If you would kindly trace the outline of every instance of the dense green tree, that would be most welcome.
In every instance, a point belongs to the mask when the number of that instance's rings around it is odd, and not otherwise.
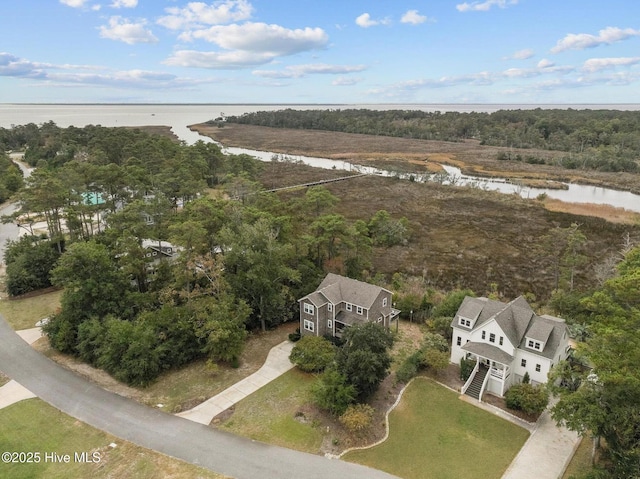
[[[295,261],[295,253],[292,247],[279,241],[279,231],[273,219],[262,217],[252,224],[243,223],[234,228],[226,225],[220,233],[220,238],[229,285],[236,296],[245,300],[252,309],[252,320],[264,330],[291,318],[292,314],[291,305],[295,303],[291,288],[299,279],[300,275],[294,267]]]
[[[6,287],[9,295],[15,296],[51,286],[50,273],[60,255],[55,247],[50,241],[42,240],[32,236],[24,236],[16,241],[10,241],[5,252],[6,274]]]
[[[618,275],[606,281],[603,286],[582,301],[584,307],[588,311],[590,335],[580,350],[592,369],[583,369],[579,375],[577,371],[572,371],[573,382],[580,381],[578,388],[562,388],[560,398],[551,413],[556,421],[582,434],[590,433],[605,440],[609,464],[607,468],[614,477],[637,477],[640,460],[640,376],[637,366],[640,362],[640,338],[637,333],[640,326],[640,298],[638,294],[640,281],[640,249],[630,251],[618,267]]]
[[[317,380],[312,387],[312,393],[315,403],[323,409],[325,409],[338,416],[344,413],[349,405],[355,401],[357,395],[355,387],[349,383],[345,375],[342,374],[333,368],[328,368]]]
[[[308,372],[320,372],[324,370],[334,361],[336,354],[336,348],[332,343],[323,337],[313,336],[304,336],[295,345],[290,355],[290,361],[303,371]]]
[[[387,376],[391,361],[389,350],[393,343],[393,338],[389,332],[376,323],[366,323],[347,328],[344,334],[344,344],[340,349],[336,358],[338,371],[346,377],[349,384],[353,385],[360,400],[369,397],[377,388],[382,380]]]

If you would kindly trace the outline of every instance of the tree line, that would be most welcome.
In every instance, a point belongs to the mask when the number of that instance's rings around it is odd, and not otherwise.
[[[637,172],[640,155],[640,111],[549,109],[537,109],[527,110],[502,110],[491,113],[471,112],[428,112],[417,110],[377,110],[359,109],[263,111],[228,117],[227,122],[282,128],[312,129],[428,140],[455,141],[478,140],[480,144],[521,149],[539,149],[559,151],[567,153],[551,158],[544,158],[533,155],[501,154],[498,159],[552,164],[569,169],[590,169],[602,171],[618,171]]]
[[[264,164],[246,155],[224,155],[216,145],[199,142],[190,146],[136,130],[95,127],[62,129],[48,123],[30,138],[47,138],[43,145],[56,144],[56,154],[45,154],[41,144],[34,154],[27,143],[25,155],[38,166],[17,197],[22,208],[4,221],[17,221],[31,233],[9,244],[5,255],[8,293],[17,295],[52,284],[64,288],[61,308],[44,328],[53,347],[109,371],[117,378],[132,384],[147,384],[165,370],[199,358],[237,363],[247,332],[255,328],[268,329],[297,316],[297,299],[314,289],[328,270],[360,278],[370,274],[372,249],[409,241],[410,226],[405,218],[394,219],[385,211],[379,211],[367,221],[352,222],[333,210],[339,200],[322,187],[309,188],[303,196],[284,202],[274,193],[264,193],[257,178]],[[157,253],[165,244],[178,251],[170,260],[158,261]]]

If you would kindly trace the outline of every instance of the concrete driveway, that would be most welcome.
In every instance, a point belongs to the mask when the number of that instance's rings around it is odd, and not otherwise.
[[[147,407],[133,401],[109,392],[59,366],[34,350],[14,332],[5,320],[0,315],[0,369],[39,397],[60,410],[92,426],[139,445],[238,479],[323,479],[336,477],[358,479],[387,479],[395,477],[367,467],[252,441]]]

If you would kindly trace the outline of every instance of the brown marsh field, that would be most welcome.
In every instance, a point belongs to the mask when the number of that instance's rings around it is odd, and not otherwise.
[[[543,258],[550,252],[543,247],[543,237],[555,227],[567,227],[576,222],[587,238],[585,253],[588,259],[580,271],[576,287],[594,286],[594,268],[618,250],[627,231],[637,241],[640,237],[638,215],[623,215],[617,223],[590,215],[597,213],[605,217],[613,216],[612,209],[581,207],[580,214],[568,214],[566,205],[551,204],[559,212],[547,209],[544,202],[467,187],[453,187],[430,183],[424,184],[389,178],[366,176],[325,185],[340,201],[336,211],[352,221],[359,219],[367,220],[378,210],[385,209],[395,218],[408,217],[411,227],[411,238],[407,245],[376,250],[373,256],[373,270],[389,276],[398,271],[425,278],[433,287],[444,289],[468,287],[480,295],[496,289],[507,298],[530,292],[543,301],[549,297],[555,285],[554,272]],[[301,130],[286,130],[240,125],[230,125],[223,128],[206,128],[206,132],[224,144],[268,151],[335,158],[348,158],[361,164],[366,156],[374,161],[393,161],[403,165],[429,165],[435,157],[441,160],[450,154],[463,167],[460,159],[477,158],[470,164],[474,169],[487,168],[499,163],[502,175],[511,162],[492,160],[497,149],[475,146],[464,153],[460,144]],[[266,188],[274,188],[340,176],[345,172],[317,169],[302,165],[281,162],[265,166],[261,179]],[[279,192],[282,199],[304,194],[302,189]],[[541,173],[548,168],[517,163],[518,167],[532,167],[532,173]],[[550,173],[548,179],[563,179]],[[476,149],[483,154],[474,157]]]

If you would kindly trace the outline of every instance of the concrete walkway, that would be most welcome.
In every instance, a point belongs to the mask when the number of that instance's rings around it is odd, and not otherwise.
[[[486,403],[478,401],[465,395],[460,395],[460,399],[473,405],[505,419],[528,430],[531,434],[501,479],[557,479],[562,477],[580,442],[581,438],[578,434],[563,427],[558,428],[550,415],[550,408],[556,402],[552,399],[549,406],[541,415],[536,423],[529,423],[499,408]]]
[[[179,416],[201,424],[208,425],[214,417],[291,369],[295,366],[289,360],[289,356],[294,345],[291,341],[285,341],[271,349],[264,364],[259,370],[206,401],[191,409],[177,414]]]
[[[543,412],[538,420],[535,429],[501,479],[556,479],[561,478],[565,471],[567,466],[580,442],[581,438],[578,434],[563,427],[558,428],[550,415],[549,408]]]

